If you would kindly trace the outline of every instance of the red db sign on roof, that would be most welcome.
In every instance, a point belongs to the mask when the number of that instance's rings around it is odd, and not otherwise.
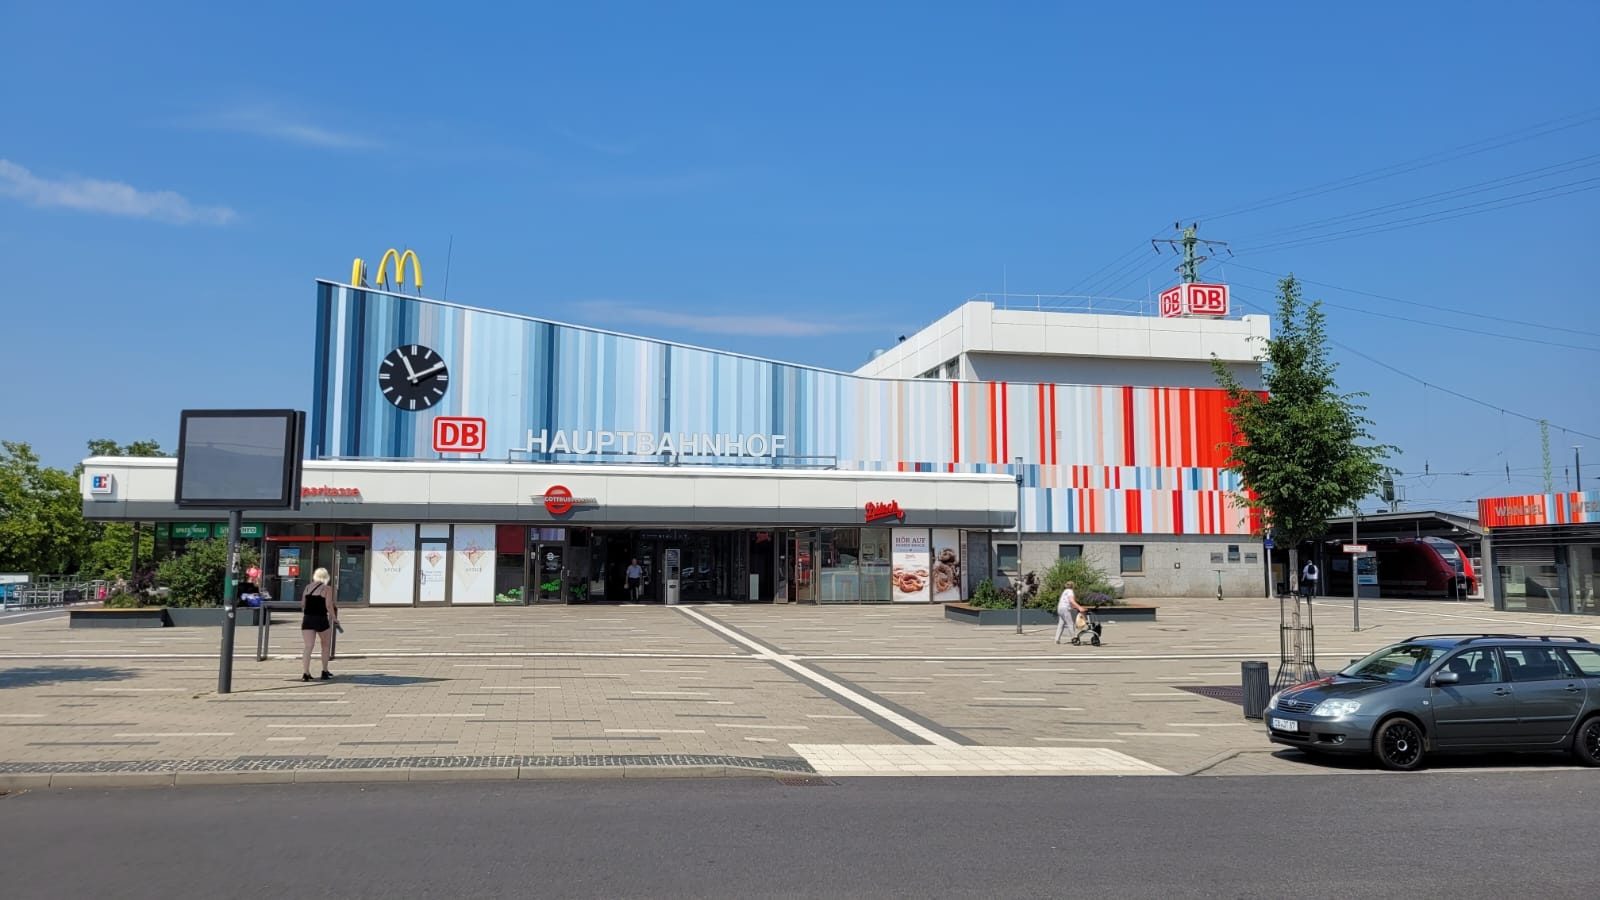
[[[486,419],[471,417],[447,417],[441,416],[435,418],[433,424],[433,448],[436,452],[465,453],[483,453],[486,449]]]

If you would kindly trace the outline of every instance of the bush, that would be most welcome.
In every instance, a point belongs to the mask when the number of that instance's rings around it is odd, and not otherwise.
[[[205,607],[221,605],[226,572],[227,545],[225,540],[209,539],[190,543],[184,554],[161,563],[158,572],[158,580],[170,590],[166,605],[174,607]],[[240,573],[258,564],[257,554],[248,546],[240,545]]]
[[[107,598],[104,602],[104,606],[108,608],[137,608],[144,605],[144,598],[136,594],[124,593],[118,593]]]
[[[1016,603],[1016,591],[1010,587],[997,587],[990,578],[985,578],[977,585],[968,601],[970,605],[981,608],[998,609],[1006,609],[1013,608]]]
[[[1081,558],[1058,560],[1045,574],[1040,583],[1040,589],[1029,600],[1029,606],[1054,609],[1068,581],[1075,582],[1078,602],[1088,608],[1119,605],[1115,588],[1111,585],[1107,574],[1087,559]]]

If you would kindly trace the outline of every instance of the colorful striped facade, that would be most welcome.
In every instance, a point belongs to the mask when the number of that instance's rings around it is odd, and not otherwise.
[[[1231,432],[1224,393],[1218,389],[873,379],[319,281],[313,413],[309,449],[313,457],[431,458],[432,421],[438,415],[483,417],[489,425],[489,456],[505,456],[524,446],[528,433],[604,431],[694,435],[785,435],[785,456],[860,470],[1010,472],[1021,457],[1024,531],[1045,533],[1243,535],[1251,531],[1237,476],[1223,468]],[[385,401],[376,382],[380,361],[395,346],[420,343],[440,353],[451,368],[446,398],[426,413],[401,411]],[[534,460],[576,462],[595,457],[539,453]],[[722,463],[772,465],[774,461],[730,456]]]
[[[1564,492],[1560,493],[1521,495],[1478,500],[1480,524],[1492,528],[1576,524],[1600,522],[1600,493]]]

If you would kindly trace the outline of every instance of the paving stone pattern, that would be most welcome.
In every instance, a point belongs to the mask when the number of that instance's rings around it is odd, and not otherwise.
[[[1277,669],[1279,612],[1276,600],[1163,600],[1157,623],[1110,623],[1102,647],[1055,645],[1050,626],[980,627],[946,621],[937,607],[712,605],[348,610],[334,681],[300,682],[300,635],[288,615],[272,630],[271,658],[256,662],[254,629],[239,629],[232,694],[216,695],[217,629],[69,629],[65,617],[0,618],[0,773],[45,772],[413,769],[683,767],[809,772],[855,760],[878,775],[898,764],[916,773],[1056,773],[1126,771],[1221,774],[1335,774],[1345,771],[1272,746],[1239,707],[1240,661],[1259,658]],[[1348,600],[1317,604],[1319,662],[1329,671],[1390,641],[1418,633],[1480,631],[1600,635],[1596,619],[1492,611],[1482,602],[1362,601],[1362,632],[1352,633]],[[892,747],[933,747],[933,756],[888,752]]]

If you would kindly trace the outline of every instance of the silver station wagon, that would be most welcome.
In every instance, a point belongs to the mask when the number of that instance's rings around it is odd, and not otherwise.
[[[1310,752],[1372,754],[1383,767],[1403,771],[1419,768],[1431,753],[1502,751],[1570,751],[1583,765],[1600,766],[1600,646],[1583,637],[1486,634],[1420,635],[1381,649],[1334,675],[1280,691],[1271,697],[1263,716],[1270,741]]]

